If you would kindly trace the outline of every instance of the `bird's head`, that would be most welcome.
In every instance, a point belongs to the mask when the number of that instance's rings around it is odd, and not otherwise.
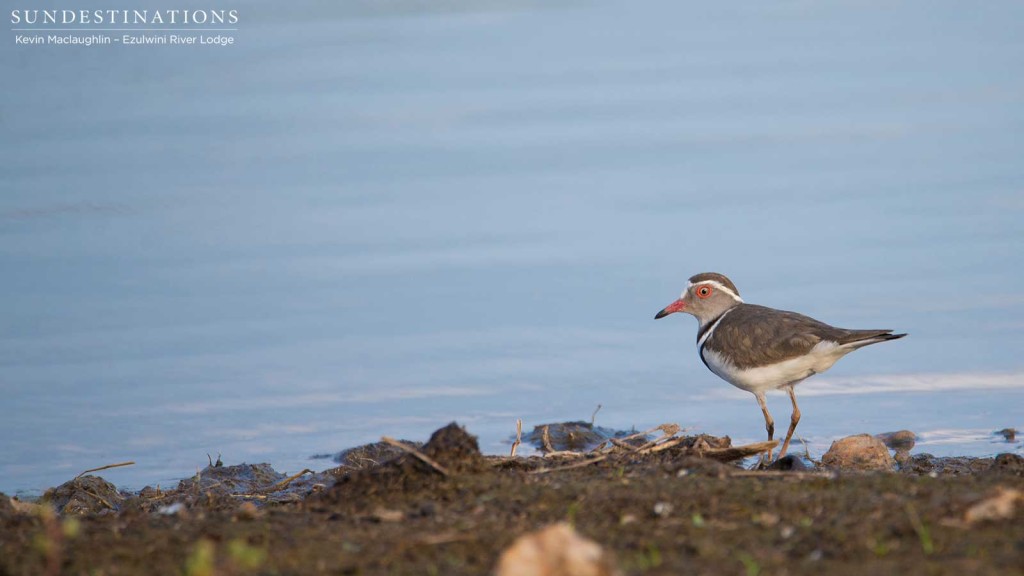
[[[695,316],[702,325],[711,320],[718,317],[727,310],[743,302],[736,287],[726,276],[716,273],[701,273],[690,278],[687,286],[679,298],[657,313],[656,320],[677,312],[684,312]]]

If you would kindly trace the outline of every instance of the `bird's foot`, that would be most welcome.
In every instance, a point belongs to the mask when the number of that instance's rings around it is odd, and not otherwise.
[[[760,458],[757,459],[751,467],[750,470],[762,470],[767,469],[771,466],[774,461],[771,456],[771,454],[763,453]]]

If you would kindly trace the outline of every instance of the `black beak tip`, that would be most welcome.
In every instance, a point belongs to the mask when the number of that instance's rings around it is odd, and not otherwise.
[[[666,310],[660,310],[654,317],[655,320],[660,319],[668,315],[669,314],[664,311]]]

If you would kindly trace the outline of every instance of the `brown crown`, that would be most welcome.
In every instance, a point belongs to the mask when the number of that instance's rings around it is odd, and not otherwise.
[[[708,273],[701,273],[693,276],[688,280],[692,283],[697,283],[711,280],[719,283],[730,289],[735,294],[739,297],[739,291],[730,279],[723,275],[718,273],[706,272]]]

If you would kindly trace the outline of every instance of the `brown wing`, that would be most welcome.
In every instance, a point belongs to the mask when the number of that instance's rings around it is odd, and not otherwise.
[[[839,329],[798,313],[779,310],[756,305],[742,304],[731,309],[714,330],[713,336],[705,342],[705,348],[725,353],[738,368],[742,369],[779,362],[808,353],[815,345],[824,340],[842,343],[853,331]]]

